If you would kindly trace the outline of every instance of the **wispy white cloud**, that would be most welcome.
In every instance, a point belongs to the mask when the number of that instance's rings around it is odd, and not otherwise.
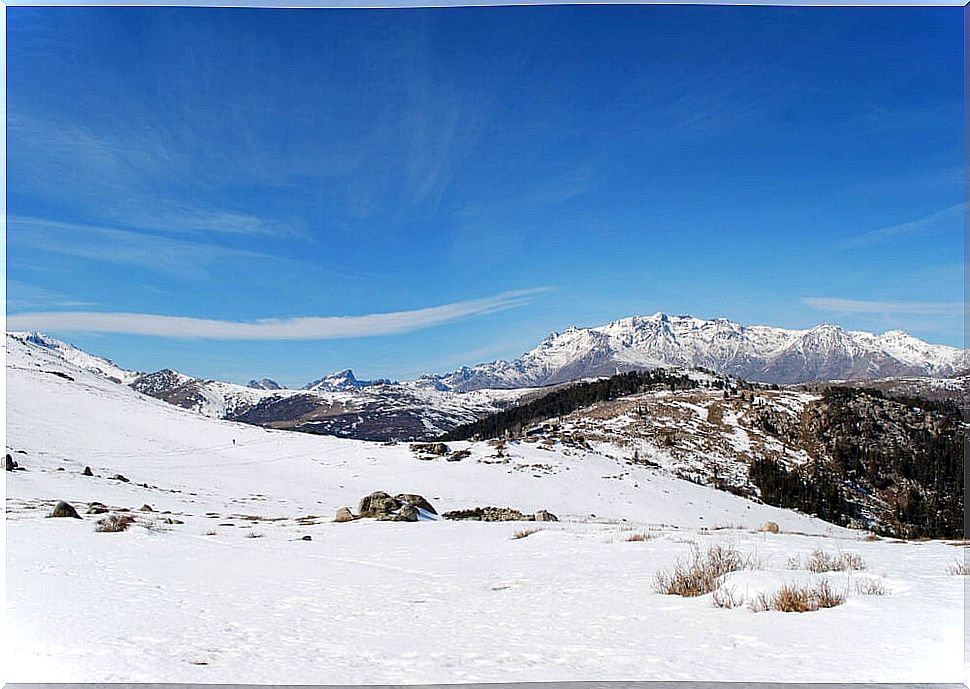
[[[282,319],[264,319],[246,322],[148,314],[105,312],[47,312],[14,314],[7,317],[7,328],[14,330],[42,330],[59,332],[118,333],[184,339],[255,340],[316,340],[379,336],[409,332],[466,318],[500,312],[530,303],[536,295],[551,289],[546,287],[505,292],[479,299],[414,310],[356,316],[317,316]]]
[[[964,309],[964,304],[957,302],[894,302],[861,300],[821,297],[804,297],[802,302],[814,308],[824,311],[846,314],[873,314],[938,315],[943,316],[960,314]]]
[[[142,207],[138,210],[125,209],[109,214],[118,219],[120,223],[131,227],[159,232],[240,235],[260,235],[271,236],[281,234],[281,224],[275,221],[270,221],[250,214],[223,210],[217,210],[180,205],[167,205],[153,204],[152,211],[147,211]]]
[[[96,302],[78,299],[64,292],[45,288],[25,283],[18,280],[7,280],[6,304],[8,309],[29,309],[57,307],[62,308],[75,308],[97,306]]]
[[[222,260],[243,261],[257,260],[262,261],[271,258],[258,252],[210,244],[189,239],[182,239],[123,229],[11,215],[7,222],[8,247],[23,247],[43,252],[104,263],[128,265],[154,273],[189,279],[208,278],[212,263]]]
[[[81,211],[95,222],[166,233],[227,234],[306,238],[294,221],[257,215],[240,208],[236,199],[226,208],[199,193],[204,189],[238,183],[267,185],[268,181],[259,173],[267,168],[264,160],[227,160],[203,169],[200,161],[209,159],[209,138],[185,123],[192,118],[175,118],[179,123],[138,119],[138,125],[115,118],[86,125],[61,118],[51,113],[10,113],[9,120],[11,163],[18,172],[15,184],[18,191],[64,202],[71,211]],[[206,172],[216,175],[216,179],[201,179]],[[223,152],[236,150],[239,146],[230,146]]]
[[[841,243],[841,248],[855,248],[872,245],[889,239],[922,233],[933,229],[945,222],[961,220],[964,209],[963,203],[953,205],[916,220],[875,229],[847,239]]]
[[[260,251],[212,243],[195,234],[163,235],[146,231],[14,215],[7,218],[7,248],[25,248],[40,252],[97,262],[129,266],[155,274],[187,280],[210,279],[219,266],[230,266],[234,272],[241,265],[258,265],[262,268],[297,269],[300,262]],[[330,275],[352,278],[366,275],[360,271],[353,272],[335,264],[325,264],[318,261],[313,267]],[[222,222],[233,223],[232,217],[224,216]]]

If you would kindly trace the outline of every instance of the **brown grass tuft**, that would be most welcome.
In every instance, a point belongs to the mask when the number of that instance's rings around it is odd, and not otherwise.
[[[771,596],[767,601],[769,609],[784,612],[806,612],[838,606],[844,602],[845,595],[833,591],[827,581],[823,580],[812,587],[790,584],[785,585]]]
[[[655,535],[644,532],[636,532],[628,535],[625,541],[632,542],[641,542],[653,540],[655,537]]]
[[[534,528],[527,528],[515,532],[512,537],[514,539],[520,539],[525,538],[531,535],[540,531],[542,529]]]
[[[112,515],[98,521],[95,528],[96,532],[113,533],[126,531],[135,520],[134,518],[128,515]]]
[[[745,569],[755,569],[758,565],[751,556],[743,556],[732,546],[715,545],[708,548],[707,552],[703,554],[694,546],[691,558],[688,562],[679,561],[671,572],[662,571],[656,574],[654,582],[655,589],[660,593],[691,597],[710,593],[717,589],[719,578],[725,574]]]

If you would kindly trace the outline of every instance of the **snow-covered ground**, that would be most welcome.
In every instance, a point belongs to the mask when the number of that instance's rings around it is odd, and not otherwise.
[[[598,451],[510,443],[502,452],[487,443],[453,443],[472,452],[463,461],[422,460],[408,448],[275,431],[210,419],[144,396],[58,358],[56,352],[8,343],[6,445],[26,471],[6,473],[6,681],[112,681],[328,683],[422,683],[577,680],[963,681],[964,578],[946,573],[966,549],[943,542],[865,541],[862,534],[691,483]],[[750,595],[824,577],[849,596],[842,606],[802,614],[715,608],[710,595],[684,599],[655,592],[654,575],[690,555],[693,545],[726,544],[758,559],[758,570],[729,575],[732,589]],[[375,522],[331,523],[334,511],[375,490],[420,493],[441,512],[481,505],[510,506],[525,512],[546,508],[559,516],[559,523]],[[867,565],[864,572],[817,575],[788,567],[814,550],[857,553]],[[83,514],[93,500],[137,515],[139,522],[124,533],[96,533],[97,515]],[[57,499],[79,507],[83,520],[45,518]],[[859,594],[858,581],[871,580],[887,590],[885,596]],[[781,535],[755,532],[766,519],[779,523]],[[628,542],[630,533],[649,533],[650,541]],[[541,530],[518,540],[512,534],[529,527]]]

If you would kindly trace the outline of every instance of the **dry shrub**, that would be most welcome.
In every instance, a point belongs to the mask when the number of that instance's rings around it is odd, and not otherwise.
[[[838,606],[845,602],[845,593],[840,593],[833,591],[827,581],[823,580],[817,584],[812,593],[820,608],[830,608]]]
[[[655,537],[654,535],[644,532],[638,532],[627,535],[626,541],[631,542],[641,542],[653,540]]]
[[[541,530],[537,528],[527,528],[515,532],[512,537],[514,539],[520,539],[525,538]]]
[[[755,612],[763,612],[771,609],[771,601],[766,594],[762,592],[757,594],[756,596],[749,601],[749,609]]]
[[[246,538],[254,539],[261,538],[264,536],[254,531],[250,531],[246,534]]]
[[[139,524],[146,529],[153,532],[160,532],[171,531],[162,521],[155,519],[151,519],[140,522]]]
[[[704,554],[694,545],[691,559],[687,562],[679,561],[671,572],[662,571],[657,573],[654,583],[655,589],[660,593],[690,597],[702,595],[716,591],[719,578],[728,573],[745,569],[755,569],[758,565],[751,556],[743,556],[732,546],[715,545],[708,548]]]
[[[970,576],[970,563],[957,561],[947,568],[946,573],[950,575]]]
[[[859,571],[863,570],[867,567],[861,557],[857,554],[849,552],[845,552],[834,555],[818,549],[816,549],[810,554],[805,563],[805,569],[812,572],[819,573],[834,571]]]
[[[134,518],[128,515],[112,515],[98,521],[96,525],[96,532],[100,532],[113,533],[126,531],[135,520]]]
[[[882,540],[882,537],[877,534],[869,532],[866,536],[862,539],[867,542],[871,542],[878,541]]]
[[[810,591],[807,587],[790,584],[786,584],[771,596],[769,603],[771,609],[786,612],[805,612],[818,609],[818,605],[811,598]]]
[[[736,594],[735,589],[719,588],[713,590],[712,599],[714,607],[731,609],[741,607],[744,603],[744,597]]]
[[[888,594],[888,589],[878,580],[868,577],[859,578],[855,583],[855,588],[857,594],[864,595],[884,596]]]
[[[838,606],[844,602],[846,595],[834,592],[826,580],[822,580],[812,587],[791,584],[787,584],[773,594],[768,602],[770,609],[783,612],[806,612]]]

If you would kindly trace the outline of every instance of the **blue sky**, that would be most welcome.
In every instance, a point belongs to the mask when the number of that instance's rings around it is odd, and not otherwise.
[[[661,311],[791,327],[827,322],[874,331],[900,328],[934,342],[963,346],[962,10],[958,8],[557,7],[553,6],[392,10],[291,10],[7,8],[7,317],[15,324],[39,323],[49,332],[136,370],[175,367],[191,374],[244,382],[265,375],[296,386],[334,369],[353,367],[360,377],[405,377],[520,354],[553,330]]]

